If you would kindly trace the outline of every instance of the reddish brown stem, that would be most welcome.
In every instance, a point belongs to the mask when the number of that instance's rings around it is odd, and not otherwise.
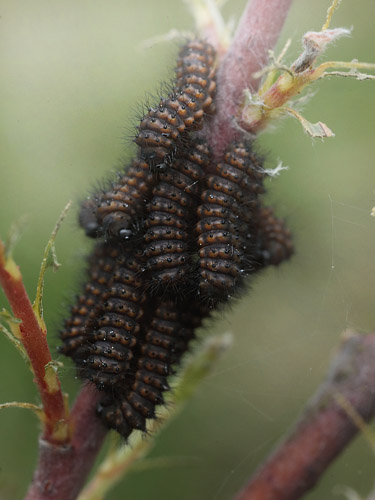
[[[83,387],[76,401],[71,414],[71,422],[73,429],[72,439],[69,445],[54,445],[41,439],[39,445],[39,463],[25,500],[74,500],[82,488],[91,469],[97,454],[100,449],[107,430],[96,416],[94,408],[102,396],[93,384],[88,384]]]
[[[304,413],[286,440],[280,444],[235,500],[296,500],[313,487],[330,464],[342,451],[357,433],[358,429],[349,415],[337,401],[337,395],[367,422],[375,416],[375,333],[363,335],[353,333],[343,343],[332,362],[327,378],[307,406]]]
[[[35,381],[38,387],[41,397],[45,417],[45,421],[43,439],[49,442],[64,442],[67,438],[67,433],[58,433],[59,424],[66,419],[66,412],[63,397],[58,379],[56,377],[56,383],[53,387],[47,383],[45,366],[53,360],[47,343],[46,332],[41,329],[22,281],[22,277],[17,266],[7,269],[3,243],[0,240],[0,283],[6,295],[12,310],[15,317],[21,320],[19,327],[21,335],[21,341],[29,357],[35,376]]]
[[[253,75],[267,64],[268,58],[268,51],[274,47],[278,39],[290,7],[293,0],[251,0],[246,7],[229,49],[220,64],[217,79],[217,111],[210,124],[208,137],[216,159],[221,157],[224,151],[232,141],[242,135],[235,123],[234,117],[237,113],[238,107],[242,100],[244,90],[248,88],[252,91],[256,90],[259,84],[259,80],[254,79]]]

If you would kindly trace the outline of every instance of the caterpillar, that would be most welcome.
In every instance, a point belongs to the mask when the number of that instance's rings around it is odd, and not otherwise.
[[[163,392],[169,390],[168,376],[172,371],[172,366],[180,362],[182,354],[187,350],[189,343],[194,336],[194,329],[201,324],[202,319],[207,313],[199,309],[188,316],[182,312],[188,308],[188,303],[177,304],[169,299],[160,302],[146,332],[144,341],[141,347],[133,382],[131,387],[123,386],[118,387],[116,393],[105,398],[97,407],[97,412],[104,424],[108,427],[117,431],[126,439],[133,429],[146,431],[146,420],[155,418],[155,407],[164,403]]]
[[[149,108],[148,112],[141,120],[135,142],[140,148],[140,157],[147,162],[151,169],[164,169],[172,165],[172,161],[185,137],[187,132],[201,128],[204,114],[214,112],[213,97],[216,89],[214,64],[215,58],[215,52],[212,46],[198,39],[188,42],[181,50],[177,61],[176,78],[176,85],[172,93],[166,98],[162,98],[157,108]]]
[[[215,52],[212,46],[200,40],[196,39],[186,44],[180,51],[177,61],[176,74],[176,88],[194,96],[197,90],[205,89],[206,95],[201,100],[201,110],[196,110],[194,116],[197,121],[203,118],[204,113],[211,114],[215,112],[214,95],[216,90],[215,69],[213,66],[215,59]],[[207,74],[207,66],[211,69]]]
[[[90,330],[94,325],[102,303],[102,296],[108,285],[112,276],[116,260],[120,253],[118,248],[109,245],[99,244],[94,250],[88,261],[88,267],[87,274],[89,279],[84,286],[84,290],[82,294],[76,297],[76,304],[71,307],[71,316],[65,320],[64,328],[60,332],[60,337],[63,343],[59,348],[60,352],[68,356],[74,356],[78,348],[85,343]]]
[[[286,227],[285,222],[281,219],[276,217],[272,208],[259,205],[255,215],[256,224],[255,227],[255,260],[261,268],[270,265],[277,266],[292,256],[294,252],[292,236],[290,229]]]
[[[87,236],[94,237],[99,237],[104,235],[106,239],[112,239],[120,241],[125,241],[130,239],[136,231],[139,221],[143,219],[145,203],[149,198],[153,187],[157,180],[150,171],[147,163],[136,157],[125,170],[124,174],[119,174],[117,182],[113,183],[111,189],[94,195],[94,197],[83,202],[79,216],[79,223],[85,230]]]
[[[246,252],[248,244],[247,238],[253,219],[258,197],[264,190],[263,185],[264,174],[257,159],[252,150],[251,146],[247,146],[242,143],[233,143],[224,156],[224,162],[213,166],[213,172],[205,178],[205,189],[201,195],[202,204],[198,208],[197,212],[199,219],[195,229],[198,234],[199,258],[199,292],[202,298],[209,300],[213,306],[218,302],[228,299],[238,288],[247,272],[249,272]]]
[[[160,182],[153,189],[153,197],[148,205],[148,214],[145,224],[147,229],[144,235],[145,244],[144,255],[147,260],[147,268],[150,278],[154,284],[168,285],[186,281],[191,268],[189,239],[190,240],[191,218],[195,211],[201,182],[205,170],[209,163],[210,151],[205,143],[196,143],[191,145],[190,149],[184,153],[180,153],[174,160],[170,169],[159,174]]]
[[[140,331],[140,321],[144,313],[142,305],[144,301],[142,274],[143,269],[140,255],[140,251],[133,250],[132,252],[122,250],[118,256],[109,282],[101,297],[102,302],[99,316],[96,321],[95,327],[88,332],[85,343],[75,351],[73,358],[79,368],[80,375],[96,384],[99,390],[109,390],[127,377],[131,367],[131,361],[134,355],[134,349],[139,339]]]
[[[96,212],[97,208],[97,201],[94,199],[98,200],[100,195],[95,195],[95,199],[88,198],[84,200],[81,204],[80,209],[78,216],[78,220],[79,224],[85,231],[86,236],[93,238],[96,238],[103,233],[98,223]]]

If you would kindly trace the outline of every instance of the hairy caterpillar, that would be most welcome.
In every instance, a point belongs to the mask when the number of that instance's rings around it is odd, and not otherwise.
[[[255,259],[261,267],[272,265],[276,266],[285,260],[289,259],[294,252],[294,248],[293,244],[291,231],[286,227],[285,222],[281,219],[276,217],[272,208],[259,205],[255,215]]]
[[[70,356],[74,356],[77,349],[85,343],[90,332],[95,325],[96,320],[103,302],[103,294],[106,290],[112,278],[116,260],[120,253],[120,249],[116,247],[102,244],[98,244],[94,250],[88,261],[88,271],[87,269],[88,280],[85,284],[83,293],[76,298],[76,304],[71,307],[71,316],[65,320],[64,328],[60,332],[60,337],[64,344],[59,347],[59,351],[64,354]]]
[[[100,390],[109,389],[125,378],[131,370],[131,361],[134,356],[134,348],[139,340],[140,332],[140,320],[143,315],[142,305],[145,300],[142,285],[142,274],[143,270],[140,256],[140,252],[134,251],[130,253],[120,248],[112,265],[112,272],[109,280],[99,299],[98,311],[94,322],[86,333],[85,341],[72,355],[73,359],[78,366],[80,375],[95,383]]]
[[[201,195],[202,203],[199,207],[197,212],[200,219],[196,226],[196,230],[198,234],[199,258],[199,290],[202,297],[208,299],[214,304],[219,301],[227,300],[235,291],[242,282],[244,276],[248,273],[247,250],[247,236],[249,225],[253,224],[254,210],[257,205],[258,195],[264,191],[263,184],[264,175],[251,148],[241,143],[233,143],[224,156],[224,162],[214,166],[213,172],[205,178],[205,189]]]
[[[172,366],[180,362],[182,354],[187,350],[189,342],[194,336],[194,329],[201,324],[202,318],[208,314],[205,310],[197,308],[188,315],[183,312],[188,306],[187,302],[177,303],[170,300],[163,300],[157,307],[145,334],[145,339],[140,351],[135,374],[130,376],[131,384],[118,384],[114,393],[104,398],[97,408],[98,415],[106,426],[117,431],[126,439],[134,429],[146,431],[146,419],[155,418],[155,407],[164,403],[163,392],[169,390],[168,376],[172,371]]]
[[[134,158],[123,174],[118,174],[118,180],[114,182],[109,190],[96,194],[90,199],[84,201],[81,206],[81,210],[79,216],[79,223],[85,230],[87,236],[94,237],[99,237],[104,235],[106,239],[116,239],[121,241],[125,241],[131,238],[138,223],[144,215],[145,207],[145,202],[149,199],[153,185],[157,182],[157,178],[153,176],[149,169],[148,164],[138,158]]]
[[[177,61],[176,80],[176,86],[172,93],[166,98],[161,99],[158,107],[149,109],[147,113],[141,121],[135,141],[140,148],[140,157],[149,164],[152,169],[163,169],[171,165],[172,161],[188,132],[201,128],[204,114],[214,112],[213,97],[216,89],[214,64],[215,60],[215,52],[212,46],[198,39],[187,43],[181,50]]]
[[[209,163],[210,151],[204,143],[192,143],[188,151],[184,153],[180,153],[174,160],[171,168],[164,172],[160,172],[160,182],[153,189],[153,197],[148,205],[148,214],[145,225],[147,229],[144,235],[145,245],[144,254],[147,259],[147,268],[152,281],[156,284],[168,285],[170,283],[174,285],[188,279],[188,275],[191,269],[190,246],[192,224],[191,219],[196,209],[198,195],[204,172]]]

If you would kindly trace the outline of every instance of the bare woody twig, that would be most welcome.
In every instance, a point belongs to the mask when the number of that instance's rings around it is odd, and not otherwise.
[[[0,283],[6,295],[15,317],[21,321],[19,327],[20,339],[28,355],[42,400],[44,415],[44,429],[43,440],[52,443],[63,443],[67,441],[66,412],[59,381],[54,371],[47,368],[52,361],[46,337],[46,331],[43,331],[38,321],[24,286],[21,273],[11,256],[6,256],[5,247],[0,240]]]
[[[364,335],[348,333],[332,363],[326,379],[308,404],[304,413],[291,432],[288,438],[280,444],[235,500],[296,500],[313,487],[330,464],[342,451],[358,432],[354,416],[358,415],[357,420],[369,421],[375,414],[375,333]]]

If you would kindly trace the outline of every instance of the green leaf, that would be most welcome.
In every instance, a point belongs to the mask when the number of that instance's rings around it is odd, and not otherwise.
[[[38,418],[43,422],[44,420],[44,413],[42,408],[41,407],[31,403],[15,402],[10,402],[6,403],[0,404],[0,410],[10,408],[19,408],[26,409],[30,410],[35,413]]]
[[[12,223],[7,235],[5,243],[5,259],[7,260],[11,257],[13,249],[20,238],[23,232],[27,225],[29,219],[27,215],[22,215],[19,219]]]
[[[4,309],[0,313],[0,320],[5,321],[8,325],[10,329],[9,331],[4,325],[0,323],[0,332],[2,332],[9,341],[10,341],[20,354],[30,370],[32,371],[32,369],[29,358],[23,345],[18,338],[20,338],[19,325],[22,321],[19,319],[14,317],[10,312]]]
[[[312,137],[317,138],[325,138],[334,137],[335,135],[329,127],[325,124],[323,122],[311,123],[295,110],[291,108],[285,107],[279,109],[288,113],[298,120],[301,124],[306,133]]]
[[[14,324],[20,324],[21,322],[21,320],[17,318],[14,317],[7,309],[3,308],[0,312],[0,320],[6,321],[9,325],[9,323]]]
[[[336,76],[354,78],[358,80],[358,81],[371,80],[375,80],[375,75],[365,74],[367,73],[362,73],[356,70],[353,70],[349,71],[335,71],[327,72],[323,73],[322,77]]]
[[[54,243],[59,229],[69,210],[72,204],[70,200],[61,213],[51,234],[51,236],[44,250],[43,258],[39,275],[36,296],[33,307],[39,323],[44,332],[46,329],[43,318],[43,301],[44,279],[46,270],[51,266],[55,272],[61,266],[57,259]]]

